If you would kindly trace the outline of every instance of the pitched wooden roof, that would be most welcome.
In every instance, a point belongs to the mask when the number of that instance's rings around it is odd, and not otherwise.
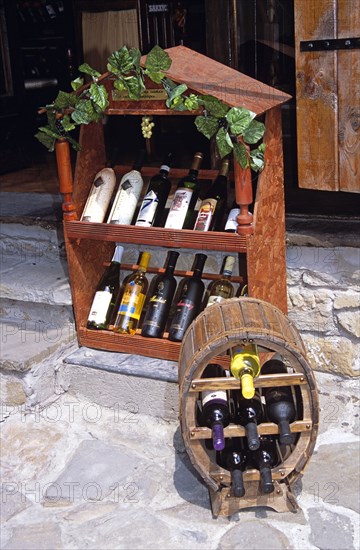
[[[275,106],[290,100],[291,96],[239,72],[238,71],[184,46],[177,46],[166,50],[173,62],[166,74],[177,83],[184,83],[192,90],[201,94],[208,94],[217,98],[230,106],[243,107],[260,114]]]

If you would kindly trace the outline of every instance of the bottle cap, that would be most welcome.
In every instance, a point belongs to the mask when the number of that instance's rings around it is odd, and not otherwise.
[[[226,274],[232,274],[233,268],[235,262],[235,258],[232,256],[227,256],[225,260],[224,268],[223,273]],[[225,273],[226,272],[228,273]]]
[[[241,376],[241,386],[242,394],[245,399],[250,399],[254,397],[255,393],[253,378],[251,374],[246,373]]]
[[[199,152],[196,152],[194,155],[193,161],[191,166],[191,170],[194,170],[198,171],[200,167],[201,163],[203,159],[203,153]]]
[[[229,162],[230,162],[228,158],[225,158],[222,162],[221,167],[219,171],[219,175],[224,176],[226,177],[228,173],[229,169]]]
[[[150,260],[151,254],[147,252],[143,252],[141,256],[140,263],[139,262],[139,267],[145,268],[145,270],[148,266]]]
[[[224,449],[225,447],[225,443],[223,427],[221,424],[216,424],[212,426],[213,438],[213,446],[216,451],[220,451]]]

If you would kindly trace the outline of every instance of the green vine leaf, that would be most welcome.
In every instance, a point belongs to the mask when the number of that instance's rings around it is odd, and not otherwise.
[[[265,131],[265,125],[262,123],[258,121],[254,120],[252,120],[249,126],[245,130],[243,134],[243,138],[246,143],[250,144],[254,144],[258,142],[263,136]]]
[[[100,112],[101,111],[105,110],[109,103],[108,100],[108,96],[107,91],[104,85],[100,85],[96,83],[92,83],[89,90],[89,96],[90,98],[98,108]]]
[[[71,81],[71,86],[74,91],[78,90],[84,83],[84,79],[81,77],[79,77]]]
[[[108,70],[116,75],[129,73],[133,68],[133,55],[130,55],[128,48],[124,46],[119,50],[114,52],[109,56],[107,66]]]
[[[264,169],[265,162],[264,155],[266,147],[265,143],[261,143],[258,148],[250,151],[250,163],[251,169],[255,171],[255,172],[259,172]]]
[[[200,115],[195,118],[195,123],[196,127],[203,135],[209,139],[215,134],[219,127],[217,118],[210,116],[206,116]]]
[[[155,45],[148,54],[146,58],[145,65],[146,70],[151,73],[163,73],[167,71],[170,67],[172,62],[170,57],[167,52],[165,52],[162,48],[157,45]]]
[[[71,119],[77,124],[88,124],[92,122],[100,119],[101,115],[95,111],[91,100],[80,100],[77,104],[75,110],[71,114]]]
[[[132,61],[132,63],[136,71],[138,71],[140,68],[141,53],[139,49],[137,48],[130,48],[129,53],[129,55]]]
[[[115,89],[122,91],[126,90],[126,89],[123,78],[122,77],[114,80],[113,85]]]
[[[154,82],[158,84],[160,84],[162,81],[165,75],[163,72],[155,72],[147,70],[145,70],[145,74]]]
[[[53,106],[56,110],[60,110],[60,111],[68,108],[75,107],[76,104],[78,100],[77,96],[76,96],[72,93],[68,93],[60,90],[53,104]]]
[[[83,63],[83,64],[79,66],[79,71],[89,75],[95,78],[97,78],[101,76],[101,73],[89,66],[87,63]]]
[[[225,116],[229,109],[229,107],[223,103],[218,99],[212,96],[208,95],[201,95],[199,98],[199,103],[203,105],[206,111],[212,116],[218,118],[226,117]]]
[[[59,121],[63,128],[65,132],[68,132],[73,130],[77,127],[76,126],[72,121],[69,115],[65,114],[63,118],[59,120]]]
[[[174,85],[174,87],[169,87],[169,91],[167,91],[168,95],[168,99],[166,101],[166,106],[170,108],[175,99],[179,97],[188,89],[186,84],[181,84],[179,85]],[[175,106],[176,104],[180,102],[176,102],[175,101]]]
[[[141,78],[139,78],[135,76],[130,76],[132,77],[128,77],[124,78],[124,83],[123,81],[124,86],[128,93],[130,99],[136,100],[140,99],[141,95],[143,92],[145,88],[144,84]]]
[[[237,161],[243,169],[247,168],[249,166],[249,162],[247,150],[245,145],[241,142],[236,142],[234,145],[234,154]]]
[[[231,152],[233,148],[233,144],[230,137],[228,133],[224,128],[220,128],[217,133],[216,136],[216,141],[219,153],[221,158],[222,158],[227,155]]]
[[[229,123],[230,129],[232,134],[237,135],[242,135],[256,115],[256,114],[243,108],[232,107],[227,113],[225,117]]]
[[[51,136],[46,132],[44,131],[46,127],[40,127],[38,132],[35,134],[35,138],[43,145],[47,148],[49,152],[53,152],[55,148],[55,141],[61,137],[59,136],[56,138],[52,136]]]

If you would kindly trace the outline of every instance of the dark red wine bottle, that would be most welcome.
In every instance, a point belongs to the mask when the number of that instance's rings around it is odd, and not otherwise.
[[[246,399],[241,396],[239,391],[237,392],[236,407],[236,422],[245,427],[247,441],[249,449],[253,451],[259,448],[260,442],[257,426],[258,423],[262,422],[263,418],[263,410],[259,391],[256,391],[254,397],[250,399]]]
[[[260,439],[260,447],[254,451],[249,451],[247,465],[253,465],[260,473],[260,491],[265,494],[269,494],[274,491],[274,487],[271,470],[279,463],[279,459],[275,440],[270,436],[262,436]]]
[[[169,339],[172,341],[181,341],[187,329],[200,310],[204,288],[204,284],[201,278],[203,269],[207,256],[203,254],[196,254],[194,263],[192,269],[194,275],[184,278],[180,283],[180,287],[181,289],[180,296],[177,302],[175,312],[169,328]]]
[[[202,406],[201,423],[205,426],[209,427],[212,431],[212,439],[213,447],[216,451],[220,451],[224,449],[225,445],[224,428],[230,423],[230,413],[228,399],[226,390],[206,390],[201,393]],[[212,378],[221,377],[225,375],[224,371],[218,364],[209,364],[206,368],[203,374],[203,378]]]
[[[231,483],[233,495],[237,498],[242,498],[245,494],[245,490],[243,478],[243,472],[245,469],[247,457],[241,438],[231,438],[223,451],[219,452],[217,461],[220,466],[230,471],[231,477]]]
[[[291,390],[288,386],[279,386],[275,387],[267,387],[263,388],[263,394],[265,398],[266,404],[265,408],[267,417],[270,421],[276,423],[279,428],[279,440],[281,445],[289,445],[294,443],[294,435],[291,431],[290,424],[295,420],[296,412]],[[262,366],[261,374],[268,374],[287,373],[286,365],[281,361],[276,359],[271,359]]]
[[[151,287],[152,291],[143,323],[142,328],[141,335],[146,337],[161,338],[165,328],[176,287],[176,280],[173,274],[179,254],[177,251],[169,251],[165,266],[165,272],[156,276],[152,282]]]

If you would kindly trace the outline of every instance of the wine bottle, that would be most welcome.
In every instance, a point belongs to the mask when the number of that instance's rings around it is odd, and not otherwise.
[[[235,418],[237,423],[245,427],[246,437],[249,449],[251,450],[255,450],[259,448],[260,442],[259,436],[257,428],[257,424],[262,422],[263,418],[263,409],[261,401],[261,396],[257,390],[253,398],[249,399],[242,398],[241,396],[237,395],[238,399],[236,399],[236,407]]]
[[[123,175],[120,182],[107,222],[111,224],[131,224],[142,189],[143,185],[143,179],[141,175],[141,170],[145,155],[145,151],[141,150],[135,162],[131,171]]]
[[[246,460],[246,453],[243,447],[241,438],[231,438],[223,451],[219,452],[217,461],[220,466],[230,471],[231,477],[231,483],[233,495],[237,498],[242,498],[245,494],[245,490],[243,478],[243,471],[245,470]]]
[[[253,379],[259,375],[260,371],[260,362],[257,350],[257,346],[255,344],[251,344],[244,347],[237,346],[232,348],[230,352],[231,357],[230,370],[233,376],[241,381],[241,390],[244,398],[249,399],[253,397],[255,393],[255,391]]]
[[[227,177],[229,169],[229,159],[224,159],[222,163],[221,168],[218,175],[211,186],[200,206],[194,227],[194,230],[200,231],[219,230],[221,229],[227,203]]]
[[[221,277],[217,280],[213,281],[209,286],[207,291],[208,299],[207,297],[206,307],[226,299],[233,297],[234,293],[234,288],[230,280],[232,274],[233,266],[235,262],[235,258],[232,256],[227,256],[225,259],[224,268]]]
[[[203,254],[196,254],[192,270],[194,275],[184,278],[180,283],[180,295],[176,305],[175,313],[170,325],[168,338],[173,341],[181,341],[188,327],[199,312],[201,306],[201,302],[204,291],[204,284],[201,278],[203,269],[207,256]]]
[[[279,461],[275,439],[269,436],[262,436],[260,439],[260,447],[254,451],[249,451],[248,456],[248,465],[253,464],[260,473],[260,491],[265,494],[271,494],[274,490],[274,486],[272,478],[272,473],[271,469],[275,467],[279,462]]]
[[[150,254],[143,251],[137,271],[130,276],[126,285],[124,291],[119,307],[113,330],[116,332],[131,335],[135,334],[140,318],[144,303],[148,286],[148,281],[145,275],[150,258]]]
[[[235,200],[234,200],[228,215],[225,225],[224,230],[225,232],[229,232],[236,233],[238,225],[237,218],[240,212],[240,209]]]
[[[171,187],[171,183],[168,177],[172,162],[172,153],[169,153],[164,160],[163,164],[161,165],[159,173],[151,178],[149,183],[136,220],[135,225],[147,227],[154,226],[159,226],[162,216],[163,216],[166,203]]]
[[[165,224],[165,228],[182,229],[189,229],[193,228],[193,221],[191,224],[191,221],[194,215],[194,209],[198,198],[199,188],[197,176],[204,155],[200,152],[196,152],[194,156],[192,164],[190,169],[188,175],[180,180],[177,186]]]
[[[289,386],[281,386],[279,387],[267,387],[263,388],[263,394],[265,398],[266,406],[265,408],[268,419],[278,425],[279,429],[279,440],[281,445],[289,445],[294,443],[294,435],[291,431],[289,424],[295,420],[296,412],[291,390]],[[276,359],[271,359],[264,364],[261,370],[261,374],[265,374],[287,373],[286,365],[281,361]]]
[[[101,278],[98,284],[89,313],[87,324],[87,328],[92,329],[107,329],[109,324],[114,307],[116,298],[120,288],[120,265],[124,249],[124,247],[117,244],[115,248],[114,254],[110,264],[106,269]]]
[[[95,177],[88,197],[80,221],[101,223],[104,219],[116,184],[116,176],[114,171],[112,168],[106,167],[98,172]]]
[[[147,337],[161,338],[165,328],[176,287],[176,280],[173,274],[179,253],[175,251],[169,251],[165,266],[165,272],[156,276],[152,282],[152,292],[142,327],[141,335]]]
[[[202,408],[201,421],[202,425],[209,427],[212,431],[212,439],[213,447],[216,451],[220,451],[224,449],[225,445],[224,428],[230,423],[230,413],[227,392],[224,390],[206,390],[201,393]],[[212,378],[221,377],[225,375],[224,371],[218,364],[209,364],[206,368],[203,374],[203,378]]]

